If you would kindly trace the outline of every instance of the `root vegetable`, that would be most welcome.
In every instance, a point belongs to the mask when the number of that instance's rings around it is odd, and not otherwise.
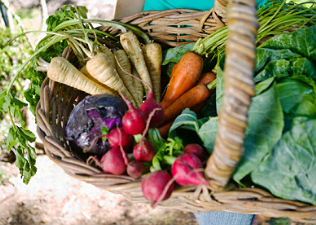
[[[126,53],[123,49],[120,49],[116,51],[115,50],[114,54],[116,66],[116,69],[125,86],[132,96],[136,103],[136,105],[134,106],[138,107],[140,106],[142,102],[138,96],[138,95],[142,95],[144,93],[140,93],[136,90],[133,78],[130,75],[126,74],[126,72],[131,73],[132,71],[132,66],[130,61]]]
[[[143,164],[139,161],[134,160],[134,161],[129,162],[127,168],[127,174],[131,177],[136,179],[140,178],[143,173],[144,169],[144,168]]]
[[[144,55],[140,45],[140,43],[137,37],[131,30],[120,35],[120,41],[123,48],[129,57],[137,72],[141,78],[143,80],[147,83],[152,87],[152,83],[149,72],[148,71],[144,57]],[[145,90],[146,96],[149,92],[149,89],[145,86]]]
[[[202,163],[196,155],[185,153],[177,157],[171,168],[171,172],[173,177],[174,177],[176,182],[180,185],[184,186],[189,185],[204,185],[209,186],[209,182],[206,179],[203,172],[200,170],[204,168],[203,167]]]
[[[127,100],[124,95],[121,95],[123,99],[127,105],[129,110],[125,113],[122,119],[122,126],[126,133],[130,135],[134,135],[143,133],[144,129],[145,131],[146,125],[147,115],[141,110],[137,108],[134,107],[132,103]]]
[[[165,124],[171,121],[181,114],[182,111],[187,108],[191,108],[198,104],[199,103],[204,101],[211,96],[211,93],[207,86],[201,84],[195,86],[185,93],[167,108],[164,111],[164,119],[162,124]]]
[[[109,143],[112,148],[122,146],[122,147],[127,153],[132,148],[134,140],[134,137],[131,135],[127,134],[125,130],[121,127],[116,127],[112,129],[111,129],[109,133],[106,135],[103,136],[107,137]]]
[[[125,160],[126,157],[127,159],[127,154],[123,151],[120,150],[120,147],[116,147],[111,149],[106,153],[104,155],[101,159],[100,161],[94,157],[89,157],[87,161],[88,165],[91,161],[91,160],[95,161],[98,166],[106,173],[112,173],[110,174],[120,175],[126,172],[127,166]],[[122,153],[124,154],[126,155],[122,155]]]
[[[171,78],[175,72],[176,68],[178,65],[178,63],[175,63],[172,68],[170,76],[170,80]]]
[[[198,84],[202,84],[207,85],[216,79],[216,75],[212,72],[206,72],[204,73],[200,76],[200,78]]]
[[[160,103],[164,109],[168,108],[172,104],[182,95],[196,85],[200,76],[202,72],[203,66],[203,61],[202,57],[193,51],[189,51],[183,55],[175,69],[173,74],[169,81],[165,95],[163,99]]]
[[[147,98],[141,105],[139,109],[143,111],[150,120],[150,127],[156,127],[160,124],[162,123],[164,115],[163,109],[161,105],[154,99],[153,90],[151,86],[146,82],[135,76],[125,71],[125,73],[126,73],[133,77],[137,80],[141,81],[147,88],[148,86],[149,92]]]
[[[141,139],[133,148],[133,154],[136,160],[143,162],[147,161],[151,161],[155,155],[156,151],[156,150],[153,144],[149,141],[145,139]]]
[[[151,202],[151,205],[153,208],[162,201],[168,199],[171,195],[174,189],[174,184],[172,178],[167,171],[160,170],[148,174],[144,176],[141,182],[141,186],[144,197]]]
[[[86,63],[86,69],[89,74],[97,80],[112,89],[118,92],[120,92],[130,101],[135,105],[136,104],[134,99],[130,93],[125,86],[122,80],[119,76],[115,67],[115,59],[113,54],[110,49],[106,48],[102,48],[102,52],[97,53],[97,54]]]
[[[184,153],[187,153],[192,154],[196,156],[200,159],[202,163],[206,161],[208,159],[208,155],[204,149],[201,145],[195,143],[191,143],[191,144],[186,145],[183,150]]]
[[[53,57],[47,68],[47,76],[52,80],[69,86],[85,92],[91,95],[104,94],[108,94],[117,95],[110,88],[106,88],[102,86],[90,79],[81,72],[73,65],[69,61],[64,58],[60,57]]]
[[[142,47],[146,64],[151,78],[154,97],[157,102],[160,102],[161,96],[161,74],[162,54],[162,49],[159,43],[151,43],[147,44]]]
[[[135,94],[137,94],[137,99],[139,100],[137,100],[140,104],[141,105],[144,99],[144,87],[142,81],[141,83],[141,79],[134,66],[132,66],[132,73],[130,73],[134,75],[133,81],[134,81],[135,90]],[[137,78],[139,79],[136,79]]]

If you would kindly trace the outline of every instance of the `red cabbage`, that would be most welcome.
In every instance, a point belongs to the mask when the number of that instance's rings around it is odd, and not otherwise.
[[[88,96],[75,106],[70,115],[65,129],[66,139],[70,141],[70,143],[74,150],[74,154],[82,158],[86,158],[91,155],[95,155],[99,158],[103,156],[110,148],[108,141],[101,138],[94,144],[92,149],[88,152],[84,153],[84,150],[89,148],[94,138],[102,134],[102,127],[108,128],[109,130],[117,126],[122,126],[121,120],[128,108],[125,102],[120,98],[112,95],[104,94],[106,95]]]

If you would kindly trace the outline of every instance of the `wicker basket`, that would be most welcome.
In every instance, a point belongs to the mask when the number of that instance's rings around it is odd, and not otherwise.
[[[225,89],[223,103],[219,116],[219,128],[213,153],[208,160],[206,168],[206,175],[212,187],[177,187],[169,199],[160,203],[159,207],[175,208],[179,210],[195,212],[226,211],[251,214],[259,214],[271,217],[288,217],[297,222],[316,223],[316,207],[296,201],[280,199],[258,188],[239,188],[232,185],[230,179],[235,167],[243,153],[244,132],[247,125],[247,113],[254,91],[253,72],[255,64],[255,40],[257,31],[256,4],[255,0],[234,1],[228,8],[226,15],[226,1],[215,1],[215,7],[208,12],[204,12],[188,10],[171,10],[160,12],[143,12],[129,17],[118,19],[122,22],[137,26],[143,29],[158,42],[167,46],[175,46],[192,41],[204,36],[227,24],[229,28],[228,40],[226,44],[226,55],[224,75],[225,79]],[[106,174],[75,157],[71,153],[69,144],[65,139],[64,129],[69,115],[75,105],[79,103],[87,94],[67,86],[52,81],[47,78],[42,84],[41,93],[41,98],[36,110],[37,116],[37,132],[44,145],[47,156],[71,176],[112,192],[121,194],[133,202],[139,202],[148,203],[141,192],[140,179],[136,180],[128,176]],[[68,59],[73,56],[67,47],[62,56]],[[119,32],[112,29],[112,33]]]

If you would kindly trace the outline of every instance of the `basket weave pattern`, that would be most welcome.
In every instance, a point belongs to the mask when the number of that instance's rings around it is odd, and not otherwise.
[[[213,9],[208,12],[200,12],[189,10],[171,10],[160,12],[144,12],[119,20],[122,22],[137,26],[144,30],[154,39],[164,45],[173,46],[195,41],[199,38],[206,36],[217,29],[228,24],[229,30],[229,40],[226,45],[226,57],[224,74],[225,80],[225,90],[222,108],[219,117],[219,129],[213,154],[207,162],[206,173],[212,187],[177,187],[169,199],[160,203],[159,207],[175,208],[180,210],[197,212],[226,211],[241,213],[261,214],[272,217],[288,217],[297,222],[316,222],[316,206],[311,206],[300,202],[276,198],[267,192],[257,188],[238,188],[229,182],[235,167],[243,153],[243,144],[244,132],[247,125],[247,112],[251,101],[251,97],[254,93],[253,72],[255,56],[255,42],[257,26],[256,12],[255,8],[256,4],[255,0],[234,3],[229,7],[226,19],[226,1],[216,1]],[[68,175],[112,192],[121,194],[131,201],[147,203],[141,191],[140,179],[136,180],[128,176],[107,174],[77,158],[72,154],[71,147],[65,137],[65,127],[71,111],[87,94],[65,85],[63,85],[46,78],[41,89],[41,98],[36,110],[37,116],[37,132],[44,145],[45,151],[48,157],[62,168]],[[62,56],[71,61],[74,55],[68,46]],[[116,30],[112,30],[112,34],[118,34]]]
[[[171,46],[173,47],[181,45],[184,43],[196,42],[199,38],[204,37],[227,25],[226,15],[227,1],[223,0],[214,0],[214,7],[209,11],[199,11],[184,9],[175,9],[163,11],[146,11],[137,13],[127,17],[116,19],[120,22],[138,27],[145,31],[152,39],[160,43],[164,46]],[[109,31],[113,35],[117,35],[121,32],[117,29],[112,29],[108,27],[103,27],[103,30]]]

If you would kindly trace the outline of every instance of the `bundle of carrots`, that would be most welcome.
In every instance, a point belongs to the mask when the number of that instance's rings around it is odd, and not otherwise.
[[[158,129],[162,137],[166,137],[175,119],[184,109],[188,108],[197,113],[202,109],[207,99],[215,92],[214,85],[216,82],[216,75],[212,72],[208,72],[201,74],[203,69],[203,60],[200,54],[193,51],[189,51],[183,55],[179,62],[175,64],[172,70],[169,82],[163,99],[160,104],[161,104],[164,110],[164,119],[161,125]]]

